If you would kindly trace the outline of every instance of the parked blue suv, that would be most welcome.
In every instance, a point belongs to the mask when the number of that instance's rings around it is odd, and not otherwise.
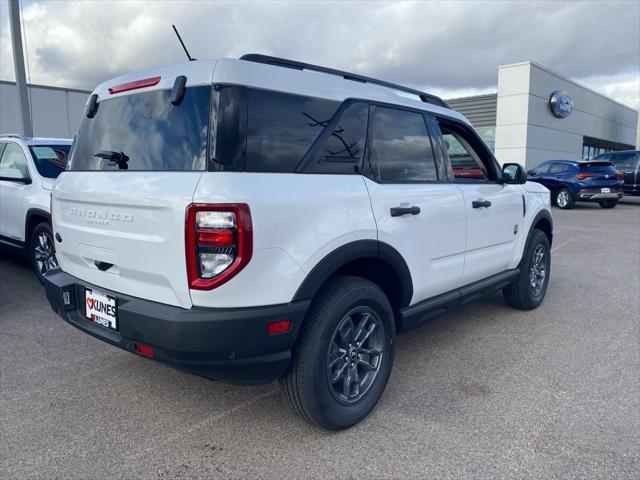
[[[550,190],[552,200],[560,209],[571,209],[576,201],[597,201],[602,208],[614,208],[623,196],[624,186],[624,176],[609,161],[579,161],[551,160],[543,163],[528,172],[528,180],[542,184]]]

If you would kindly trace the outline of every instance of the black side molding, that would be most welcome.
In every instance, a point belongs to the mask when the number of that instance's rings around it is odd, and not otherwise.
[[[521,271],[517,268],[516,269],[508,270],[468,285],[420,302],[414,305],[400,310],[398,332],[402,333],[420,326],[428,320],[434,317],[447,312],[460,306],[466,303],[501,289],[507,286],[513,282]]]

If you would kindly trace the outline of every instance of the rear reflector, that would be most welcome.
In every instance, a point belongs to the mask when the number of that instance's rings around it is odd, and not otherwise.
[[[148,87],[156,85],[160,82],[162,76],[158,76],[129,82],[112,87],[111,86],[108,90],[110,94],[114,94],[136,89]]]
[[[142,344],[135,343],[134,346],[136,352],[147,357],[153,358],[154,354],[152,347]]]
[[[267,334],[272,335],[288,332],[291,326],[291,320],[283,320],[281,321],[272,322],[267,325]]]

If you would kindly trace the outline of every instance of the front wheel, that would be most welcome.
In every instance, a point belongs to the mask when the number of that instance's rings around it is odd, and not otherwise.
[[[609,209],[611,208],[615,208],[618,203],[618,199],[604,199],[606,200],[601,200],[599,201],[599,205],[603,208]]]
[[[50,270],[58,266],[57,260],[55,254],[55,248],[51,226],[47,223],[43,222],[36,225],[31,234],[29,246],[29,256],[34,270],[39,281],[42,283],[44,282],[44,274]]]
[[[332,280],[323,287],[313,302],[294,352],[291,368],[281,380],[283,393],[293,410],[308,421],[328,430],[341,430],[352,426],[360,421],[374,409],[384,390],[391,373],[394,355],[395,324],[392,309],[386,296],[376,284],[361,278],[342,275]]]
[[[524,255],[520,265],[520,272],[516,281],[503,290],[503,295],[507,304],[515,308],[523,310],[530,310],[539,306],[542,302],[546,293],[550,275],[550,246],[549,241],[545,233],[541,230],[535,229],[525,249]]]

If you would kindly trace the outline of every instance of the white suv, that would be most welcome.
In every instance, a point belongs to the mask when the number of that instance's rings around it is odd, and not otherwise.
[[[344,429],[363,419],[377,404],[392,370],[395,335],[482,293],[503,289],[507,303],[526,310],[542,303],[549,279],[552,224],[548,189],[528,182],[522,168],[514,163],[501,168],[465,118],[436,97],[389,83],[331,69],[260,55],[247,55],[238,60],[196,61],[127,75],[102,84],[91,94],[71,155],[69,169],[61,175],[53,191],[53,220],[60,269],[46,274],[47,296],[54,310],[69,323],[106,342],[175,367],[228,383],[257,384],[279,379],[291,407],[308,421],[329,429]]]
[[[65,170],[67,158],[71,144],[71,139],[29,138],[18,135],[0,135],[0,244],[16,247],[27,253],[39,280],[43,282],[43,276],[48,270],[57,266],[50,222],[50,191],[58,175]]]

